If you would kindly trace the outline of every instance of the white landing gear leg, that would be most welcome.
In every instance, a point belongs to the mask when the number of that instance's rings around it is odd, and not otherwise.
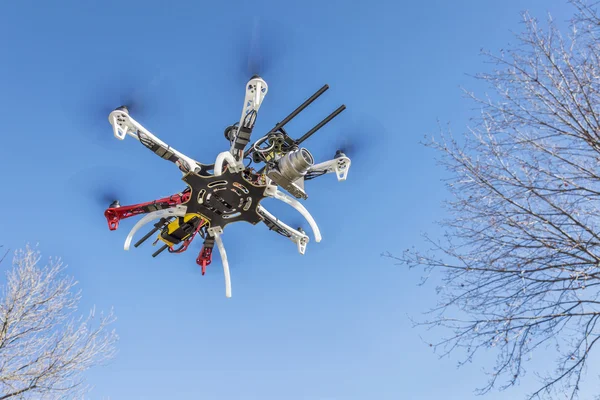
[[[231,298],[231,283],[229,267],[227,256],[221,237],[223,231],[221,227],[208,228],[208,233],[215,238],[216,243],[219,251],[223,266],[225,282],[226,294],[226,298]]]

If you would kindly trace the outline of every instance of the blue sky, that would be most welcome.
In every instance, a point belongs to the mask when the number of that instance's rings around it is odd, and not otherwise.
[[[418,144],[425,134],[436,132],[436,120],[450,121],[457,132],[467,121],[473,105],[463,99],[459,85],[482,89],[466,75],[487,68],[479,54],[480,48],[498,50],[512,41],[511,31],[521,30],[520,11],[528,9],[542,18],[548,10],[558,21],[567,19],[571,10],[564,1],[356,1],[254,2],[164,2],[148,1],[88,2],[4,2],[0,7],[0,110],[3,146],[0,243],[12,248],[38,242],[44,256],[62,256],[84,293],[82,308],[115,309],[120,340],[118,357],[107,367],[89,372],[92,399],[259,399],[328,400],[412,398],[476,399],[473,391],[485,378],[477,365],[456,370],[456,357],[440,361],[420,339],[424,332],[412,328],[407,316],[417,316],[435,302],[434,286],[417,287],[418,272],[404,270],[378,255],[420,244],[421,231],[435,232],[434,221],[443,216],[440,202],[446,194],[432,152]],[[91,191],[109,183],[121,191],[121,204],[148,201],[183,189],[178,169],[157,157],[130,138],[122,142],[114,139],[104,109],[120,106],[119,85],[134,88],[146,107],[131,115],[166,142],[202,162],[212,163],[217,154],[228,147],[222,130],[239,118],[244,92],[242,44],[247,43],[254,21],[258,21],[275,56],[264,75],[270,90],[260,111],[254,135],[269,129],[326,82],[332,88],[287,127],[290,135],[299,136],[343,103],[348,109],[305,144],[320,162],[330,158],[348,126],[363,133],[369,144],[357,155],[346,182],[338,183],[332,174],[309,182],[307,207],[321,227],[322,243],[310,242],[304,257],[299,255],[292,243],[261,226],[229,225],[223,237],[231,264],[233,298],[225,299],[222,268],[217,254],[204,277],[195,262],[201,243],[198,239],[185,254],[153,257],[149,244],[125,253],[121,246],[135,219],[124,221],[116,232],[110,232]],[[263,203],[285,221],[299,221],[296,211],[273,200]],[[525,380],[522,386],[507,393],[491,393],[487,398],[498,399],[527,392],[535,382]]]

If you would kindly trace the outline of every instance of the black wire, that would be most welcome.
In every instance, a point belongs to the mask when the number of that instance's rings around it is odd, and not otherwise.
[[[254,124],[250,125],[251,118],[256,115],[256,110],[253,110],[251,111],[245,115],[244,119],[243,126],[247,128],[252,128]]]

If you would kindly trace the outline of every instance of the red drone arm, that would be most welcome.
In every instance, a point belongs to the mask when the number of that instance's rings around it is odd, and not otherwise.
[[[152,201],[128,206],[120,206],[109,208],[105,211],[104,216],[106,217],[108,224],[110,230],[115,230],[118,228],[119,222],[122,219],[128,218],[133,216],[158,210],[173,207],[179,204],[185,203],[189,198],[191,193],[188,188],[186,191],[167,197]]]

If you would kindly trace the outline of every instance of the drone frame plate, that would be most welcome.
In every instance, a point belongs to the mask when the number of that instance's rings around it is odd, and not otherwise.
[[[220,176],[203,176],[191,171],[181,178],[191,190],[190,198],[184,204],[187,208],[187,212],[197,214],[206,219],[211,227],[220,227],[224,229],[227,224],[244,221],[255,225],[263,220],[257,210],[260,201],[268,196],[266,192],[267,184],[259,182],[260,176],[247,171],[231,172],[228,167]],[[244,175],[257,179],[253,182],[244,176]]]

